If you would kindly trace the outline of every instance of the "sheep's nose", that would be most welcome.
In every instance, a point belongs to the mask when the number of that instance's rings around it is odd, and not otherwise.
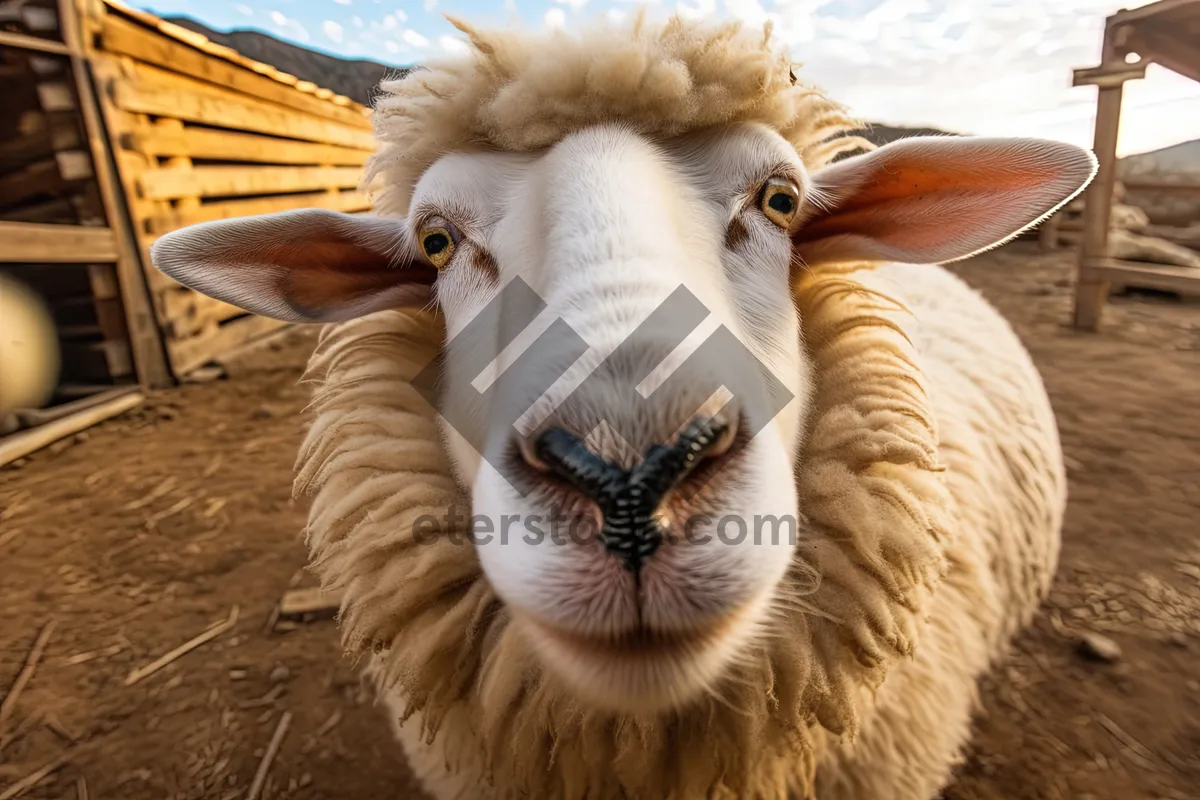
[[[695,417],[667,444],[652,446],[638,464],[626,470],[591,451],[582,439],[565,429],[556,427],[543,431],[531,445],[520,448],[524,458],[534,468],[557,475],[599,506],[602,516],[601,539],[606,549],[624,562],[629,569],[636,571],[661,546],[664,532],[655,514],[670,491],[679,486],[704,462],[721,457],[730,451],[735,439],[735,427],[728,406],[716,415]]]

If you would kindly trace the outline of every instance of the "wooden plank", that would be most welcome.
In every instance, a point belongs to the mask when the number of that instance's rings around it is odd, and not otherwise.
[[[48,423],[37,428],[0,439],[0,465],[4,465],[30,454],[54,442],[77,433],[103,421],[125,412],[141,404],[145,399],[143,394],[137,393],[115,398],[103,404],[89,408],[76,414]]]
[[[102,22],[101,47],[111,52],[122,54],[259,98],[315,115],[322,116],[364,129],[370,129],[369,119],[362,111],[329,102],[269,77],[254,72],[241,65],[203,53],[195,48],[119,16],[110,14]]]
[[[175,339],[183,339],[221,322],[245,313],[243,309],[215,299],[190,289],[182,287],[163,291],[159,298],[159,303],[167,329],[167,334]]]
[[[283,321],[255,315],[250,315],[245,318],[234,320],[210,331],[205,335],[178,341],[168,341],[167,345],[176,374],[180,376],[202,365],[216,356],[288,324]]]
[[[15,222],[0,222],[0,262],[45,263],[115,262],[118,256],[116,240],[111,230],[107,228],[52,224]]]
[[[6,31],[0,31],[0,46],[10,47],[60,55],[65,55],[70,52],[67,46],[60,42],[19,33]]]
[[[75,381],[84,380],[102,380],[122,378],[133,374],[134,367],[128,345],[125,341],[107,341],[90,343],[61,343],[62,376]]]
[[[126,386],[113,389],[109,389],[61,404],[40,409],[19,409],[15,412],[23,428],[33,428],[53,422],[135,392],[137,387],[133,386]]]
[[[1123,181],[1126,191],[1174,191],[1189,192],[1200,191],[1200,182],[1194,181],[1135,180],[1131,181]]]
[[[1073,318],[1075,328],[1094,331],[1098,330],[1102,311],[1112,286],[1097,276],[1090,275],[1084,267],[1107,255],[1107,244],[1112,202],[1116,179],[1116,155],[1123,91],[1122,84],[1098,89],[1098,96],[1093,149],[1098,162],[1096,175],[1084,194],[1084,229],[1080,245]],[[1102,63],[1110,63],[1115,60],[1114,32],[1110,27],[1106,32],[1102,50]]]
[[[1121,285],[1130,285],[1166,291],[1172,291],[1187,295],[1200,296],[1200,271],[1196,268],[1125,261],[1116,259],[1103,259],[1085,268],[1085,272],[1092,280]]]
[[[187,169],[164,168],[143,173],[138,180],[141,196],[147,199],[171,199],[183,197],[216,197],[292,193],[331,188],[349,188],[357,186],[361,176],[361,169],[356,167],[279,167],[207,166]]]
[[[185,157],[200,159],[279,164],[346,166],[362,166],[366,161],[371,151],[316,143],[302,142],[223,130],[185,127],[181,130],[170,130],[161,125],[155,125],[143,130],[129,133],[122,142],[126,148],[159,157]]]
[[[116,239],[118,254],[116,265],[129,344],[138,381],[147,388],[161,388],[171,385],[172,377],[159,326],[149,292],[145,269],[148,259],[142,260],[134,228],[136,217],[127,204],[129,195],[124,192],[111,144],[114,138],[105,125],[105,113],[94,84],[90,58],[94,52],[90,45],[94,37],[85,34],[94,26],[93,12],[87,4],[77,4],[69,0],[62,0],[61,22],[64,38],[73,52],[71,66],[105,215]]]
[[[342,597],[338,592],[324,592],[319,587],[289,590],[282,597],[279,603],[279,619],[322,619],[333,618],[340,609]]]
[[[7,210],[0,212],[0,221],[6,221],[40,223],[58,223],[73,224],[76,218],[76,213],[70,198],[55,198],[46,201]]]
[[[191,224],[218,219],[228,219],[302,208],[323,208],[350,213],[370,209],[370,201],[366,196],[356,191],[348,191],[335,194],[323,192],[241,200],[224,201],[204,204],[195,209],[177,210],[152,218],[148,225],[152,238]]]
[[[30,198],[61,193],[74,188],[71,181],[64,179],[60,172],[56,158],[51,157],[40,162],[33,163],[18,171],[0,177],[0,207],[8,208],[17,205]]]
[[[370,150],[375,144],[371,131],[263,101],[143,64],[135,62],[129,65],[124,78],[110,82],[109,91],[115,106],[127,111],[180,119],[191,122]]]
[[[76,104],[74,94],[70,86],[66,83],[58,81],[39,83],[36,88],[40,104],[43,110],[47,112],[72,111],[76,109]]]
[[[1184,18],[1200,13],[1200,0],[1159,0],[1158,2],[1150,3],[1134,9],[1122,9],[1109,17],[1110,24],[1123,24],[1150,19],[1166,19],[1178,16]]]
[[[301,81],[293,75],[285,73],[270,65],[247,58],[230,48],[214,43],[202,35],[165,21],[151,14],[131,7],[116,0],[96,0],[97,5],[107,6],[108,14],[116,14],[135,20],[172,38],[177,39],[206,53],[242,66],[252,72],[270,77],[299,91],[313,94],[337,105],[353,108],[362,113],[368,113],[367,109],[344,96],[334,94],[331,90],[317,88],[311,82]]]
[[[1094,67],[1077,69],[1073,71],[1073,86],[1095,85],[1102,87],[1118,86],[1130,80],[1143,79],[1149,62],[1142,61],[1134,64],[1128,64],[1121,62]]]
[[[58,165],[58,171],[61,178],[65,181],[79,181],[93,177],[90,154],[82,150],[61,150],[54,153],[54,158]]]
[[[1185,41],[1174,35],[1168,27],[1156,25],[1148,25],[1137,28],[1138,54],[1149,60],[1192,80],[1200,82],[1200,48],[1191,42]]]

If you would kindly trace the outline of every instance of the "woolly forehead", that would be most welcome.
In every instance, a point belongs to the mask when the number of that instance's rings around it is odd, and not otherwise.
[[[538,151],[590,127],[616,122],[647,136],[670,138],[718,125],[758,122],[778,132],[812,171],[846,150],[872,148],[864,139],[841,135],[862,125],[817,88],[797,82],[790,59],[770,40],[771,30],[672,18],[660,24],[647,23],[639,15],[630,26],[593,25],[576,34],[499,29],[482,30],[451,19],[468,37],[467,53],[433,59],[399,79],[382,81],[374,105],[373,122],[380,147],[367,164],[363,187],[376,184],[375,208],[388,215],[407,214],[415,181],[443,154],[477,146],[512,154]]]

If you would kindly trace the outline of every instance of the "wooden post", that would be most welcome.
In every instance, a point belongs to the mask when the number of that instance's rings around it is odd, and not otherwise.
[[[69,53],[96,176],[109,226],[116,238],[118,252],[117,272],[135,370],[140,384],[150,388],[163,388],[173,383],[157,319],[152,306],[136,242],[110,154],[110,144],[93,89],[88,61],[87,14],[92,13],[82,1],[77,7],[75,0],[59,0],[60,23]]]
[[[1097,174],[1085,193],[1084,226],[1079,254],[1074,315],[1075,328],[1098,331],[1101,314],[1111,288],[1109,282],[1092,278],[1089,268],[1107,257],[1108,234],[1116,175],[1116,155],[1124,81],[1117,79],[1099,83],[1093,150],[1098,162]],[[1114,43],[1114,29],[1110,27],[1105,34],[1102,65],[1111,65],[1115,68],[1124,64],[1116,57]]]
[[[1044,251],[1054,251],[1059,249],[1060,245],[1060,226],[1062,218],[1062,209],[1049,218],[1043,221],[1039,229],[1039,242],[1040,248]]]

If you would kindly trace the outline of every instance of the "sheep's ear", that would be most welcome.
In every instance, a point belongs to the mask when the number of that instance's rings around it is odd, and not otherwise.
[[[813,173],[813,210],[793,238],[797,254],[808,265],[864,259],[920,263],[942,263],[964,258],[1011,239],[1074,197],[1092,180],[1097,162],[1089,150],[1059,142],[1036,139],[944,136],[905,138],[859,156],[848,158]]]
[[[303,209],[264,215],[201,223],[166,234],[153,244],[150,257],[157,268],[175,280],[201,293],[259,315],[295,322],[328,322],[344,320],[385,308],[425,303],[437,270],[416,259],[401,221],[380,217],[352,215],[320,209]]]

